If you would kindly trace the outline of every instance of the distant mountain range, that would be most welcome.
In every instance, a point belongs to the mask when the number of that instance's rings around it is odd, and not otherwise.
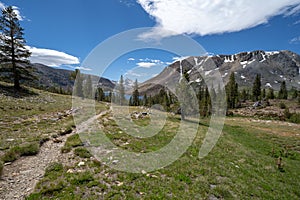
[[[275,90],[279,90],[280,85],[282,81],[285,81],[288,88],[294,87],[300,90],[300,55],[287,50],[270,52],[258,50],[260,51],[244,52],[231,55],[195,56],[189,57],[181,61],[177,61],[168,66],[158,75],[140,84],[139,89],[141,95],[146,94],[155,94],[167,84],[177,84],[181,74],[185,72],[189,74],[190,82],[195,84],[200,82],[203,80],[203,76],[213,75],[219,72],[225,84],[228,82],[230,73],[235,73],[236,80],[240,88],[245,87],[251,87],[256,74],[261,74],[262,80],[262,87],[267,88],[271,87]],[[32,64],[35,69],[35,74],[38,78],[36,81],[27,83],[28,85],[41,86],[45,88],[56,87],[71,91],[75,82],[70,79],[71,70],[59,69],[39,64]],[[113,90],[117,82],[104,78],[100,78],[97,76],[91,75],[93,84],[103,88],[105,90]],[[129,79],[125,79],[124,84],[128,94],[129,94],[135,81]],[[202,77],[199,73],[199,70],[202,71]]]
[[[190,82],[195,83],[203,81],[203,76],[214,77],[214,76],[218,70],[225,84],[228,82],[231,73],[235,73],[235,77],[240,88],[245,87],[252,87],[253,82],[256,75],[260,74],[262,78],[262,87],[266,88],[270,87],[275,90],[279,90],[281,82],[285,81],[288,88],[294,87],[300,90],[300,56],[297,54],[290,51],[277,51],[269,52],[258,50],[260,51],[244,52],[232,55],[224,55],[202,56],[197,57],[193,56],[180,61],[175,62],[167,67],[157,76],[141,84],[140,91],[142,94],[147,93],[151,94],[156,93],[167,84],[174,83],[179,80],[178,76],[184,72],[188,73],[190,78]],[[199,70],[203,72],[201,77]]]
[[[72,90],[74,84],[74,80],[71,79],[70,76],[73,71],[69,70],[55,68],[40,64],[33,64],[33,66],[35,70],[34,74],[37,78],[37,80],[30,84],[36,84],[45,88],[54,87],[60,87],[64,89],[65,90]],[[115,87],[115,83],[114,83],[108,79],[104,78],[93,75],[91,75],[92,81],[94,85],[99,85],[97,86],[101,87],[106,90],[111,90]]]

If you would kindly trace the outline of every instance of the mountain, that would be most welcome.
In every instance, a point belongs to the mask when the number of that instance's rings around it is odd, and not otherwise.
[[[156,93],[167,84],[174,83],[179,80],[180,74],[187,72],[190,78],[190,82],[198,83],[202,81],[204,76],[208,78],[212,82],[215,78],[218,71],[220,75],[225,84],[228,82],[230,73],[235,73],[236,80],[240,87],[252,87],[253,82],[256,74],[261,74],[262,80],[262,87],[266,88],[271,87],[275,90],[279,90],[282,81],[286,81],[287,88],[295,87],[295,88],[300,89],[300,55],[287,50],[270,52],[259,50],[257,51],[239,53],[232,55],[195,56],[192,56],[181,61],[175,62],[167,67],[157,76],[141,84],[140,89],[140,93],[149,93],[151,94]]]
[[[32,64],[35,70],[34,74],[37,78],[37,80],[32,82],[26,83],[25,81],[25,84],[46,88],[55,87],[60,87],[65,90],[69,91],[73,91],[72,90],[74,83],[74,81],[70,79],[70,76],[73,71],[70,70],[60,69],[55,68],[46,66],[47,65],[40,64],[34,63],[36,64]],[[102,78],[97,77],[99,76],[91,75],[92,81],[93,84],[103,88],[105,90],[111,90],[116,86],[113,82],[108,79],[101,77]]]

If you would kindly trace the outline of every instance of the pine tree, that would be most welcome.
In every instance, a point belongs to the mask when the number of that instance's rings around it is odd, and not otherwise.
[[[88,74],[84,85],[84,94],[85,98],[87,98],[91,99],[93,94],[92,83],[91,76],[89,75]]]
[[[260,99],[261,93],[261,75],[259,74],[257,74],[253,84],[252,92],[253,96],[253,101],[258,101]]]
[[[148,106],[148,99],[147,94],[144,94],[143,99],[143,104],[144,106]]]
[[[297,99],[298,95],[298,92],[296,88],[294,87],[293,86],[291,91],[292,95],[292,99]]]
[[[75,80],[74,87],[74,95],[79,97],[83,97],[83,79],[79,69],[75,69],[75,71],[70,74],[70,78],[73,80]]]
[[[131,101],[132,99],[132,106],[139,106],[140,104],[139,95],[138,86],[138,82],[136,78],[133,89],[132,97]]]
[[[262,93],[262,98],[265,98],[266,96],[266,92],[265,88],[263,88]]]
[[[269,88],[267,96],[268,99],[274,99],[275,97],[273,88]]]
[[[28,49],[25,48],[26,42],[22,35],[24,35],[23,30],[24,30],[20,25],[17,15],[12,6],[7,7],[2,10],[2,15],[0,18],[0,60],[2,64],[1,71],[9,72],[9,74],[12,74],[15,89],[18,90],[20,89],[20,80],[32,80],[36,78],[32,74],[33,68],[29,64],[29,58],[31,54]]]
[[[246,91],[246,89],[243,89],[240,95],[240,99],[244,102],[248,99],[248,95]]]
[[[123,75],[121,75],[118,86],[118,102],[116,102],[120,105],[124,105],[125,103],[125,91],[124,82]]]
[[[231,73],[229,80],[229,81],[226,86],[225,89],[226,87],[227,99],[227,107],[230,108],[235,108],[238,101],[238,95],[237,93],[238,89],[238,85],[235,81],[235,77],[234,73]]]
[[[104,101],[105,99],[105,94],[102,88],[100,86],[98,89],[97,87],[96,98],[98,101]]]
[[[286,82],[284,80],[281,84],[280,89],[278,95],[278,99],[287,99],[288,98],[288,94],[286,86]]]

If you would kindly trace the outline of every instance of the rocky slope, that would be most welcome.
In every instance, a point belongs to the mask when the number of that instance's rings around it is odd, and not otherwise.
[[[217,73],[219,72],[225,84],[228,82],[230,73],[235,73],[236,80],[240,87],[252,87],[253,81],[256,75],[257,74],[261,74],[262,80],[262,86],[266,88],[271,87],[276,90],[278,90],[282,81],[286,81],[288,89],[294,87],[300,89],[300,55],[297,54],[290,51],[278,51],[274,52],[258,51],[254,51],[252,52],[245,52],[232,55],[222,55],[191,57],[185,59],[181,61],[178,61],[165,68],[159,75],[143,83],[140,88],[142,93],[155,93],[158,89],[163,87],[165,84],[174,83],[179,79],[180,74],[187,72],[189,75],[191,82],[201,82],[204,76],[205,77],[211,80],[215,79]]]

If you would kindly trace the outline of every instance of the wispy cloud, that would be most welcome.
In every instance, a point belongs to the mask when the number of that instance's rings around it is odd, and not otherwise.
[[[135,59],[133,58],[128,58],[128,61],[135,61]]]
[[[296,21],[292,24],[294,25],[296,25],[300,24],[300,20]]]
[[[205,35],[239,31],[257,26],[258,25],[267,23],[270,18],[274,16],[281,15],[289,16],[299,12],[300,8],[300,0],[279,0],[281,1],[267,0],[262,1],[260,0],[213,0],[195,0],[191,1],[175,0],[161,1],[163,0],[139,0],[137,1],[148,14],[155,19],[157,23],[153,30],[140,36],[145,39],[150,38],[154,38],[154,39],[171,36],[177,34],[188,34]]]
[[[300,36],[292,38],[289,42],[291,44],[300,44]]]
[[[127,6],[127,7],[131,7],[136,5],[136,1],[134,0],[119,0],[119,2]]]
[[[54,67],[58,67],[62,65],[75,65],[80,63],[79,59],[76,57],[63,52],[58,51],[50,49],[39,48],[26,46],[27,49],[32,53],[30,58],[29,58],[32,63],[40,63],[49,66]]]

